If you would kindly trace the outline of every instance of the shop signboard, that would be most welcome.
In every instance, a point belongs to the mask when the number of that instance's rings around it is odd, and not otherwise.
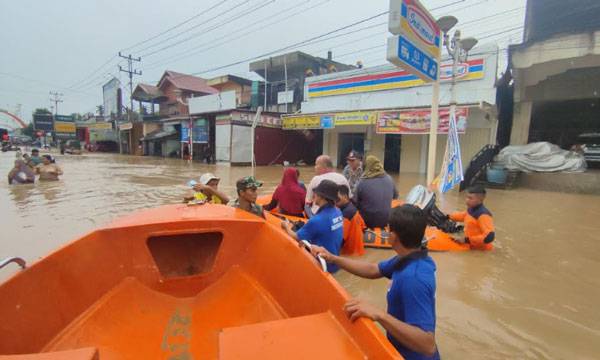
[[[208,143],[209,139],[208,126],[208,122],[204,119],[197,119],[193,121],[193,127],[192,142],[197,144],[198,143]],[[184,122],[186,123],[182,123],[181,130],[181,142],[189,143],[189,133],[190,131],[189,122]]]
[[[427,10],[418,0],[391,0],[388,26],[391,33],[396,35],[388,39],[387,50],[387,60],[411,73],[426,82],[432,82],[437,80],[438,66],[438,60],[440,53],[440,38],[441,32],[435,20]]]
[[[302,116],[290,116],[282,118],[282,128],[285,130],[308,129],[318,129],[322,128],[322,118],[325,117],[325,122],[327,123],[329,118],[331,118],[331,115],[304,115]],[[330,125],[326,124],[324,125]]]
[[[52,115],[50,114],[34,114],[33,117],[34,128],[37,130],[40,130],[45,132],[49,132],[54,131],[54,120]]]
[[[356,111],[358,112],[353,112],[335,113],[334,120],[335,126],[358,125],[371,125],[376,123],[377,117],[377,112],[368,112]]]
[[[72,139],[76,138],[76,125],[73,117],[65,115],[55,115],[54,120],[54,129],[55,137],[59,139]]]
[[[381,134],[428,134],[430,129],[431,113],[430,109],[407,109],[409,110],[386,111],[380,112],[378,118],[376,128],[376,133]],[[457,133],[466,133],[468,112],[468,108],[464,107],[457,107],[456,112]],[[449,130],[449,122],[450,108],[440,108],[439,113],[439,117],[438,134],[447,134]]]
[[[437,59],[418,47],[408,38],[402,35],[401,35],[388,38],[388,49],[387,60],[400,67],[401,67],[426,82],[432,82],[437,80],[438,66]]]

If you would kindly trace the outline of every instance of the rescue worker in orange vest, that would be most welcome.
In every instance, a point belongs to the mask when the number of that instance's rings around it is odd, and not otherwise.
[[[336,205],[342,212],[344,218],[343,223],[343,243],[341,253],[345,255],[363,255],[365,252],[363,238],[366,225],[362,217],[350,199],[349,195],[350,191],[348,185],[338,185],[338,198]]]
[[[466,201],[467,211],[453,213],[449,216],[452,220],[464,223],[465,227],[464,233],[465,235],[464,239],[454,239],[455,241],[468,244],[472,250],[493,250],[492,242],[495,240],[495,230],[491,212],[485,207],[483,203],[486,196],[486,189],[479,185],[475,185],[467,189]]]

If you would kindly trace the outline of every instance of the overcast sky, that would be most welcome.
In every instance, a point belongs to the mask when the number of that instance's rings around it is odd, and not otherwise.
[[[0,0],[0,42],[2,49],[0,56],[0,107],[14,112],[21,103],[21,115],[26,122],[30,121],[33,109],[40,107],[50,108],[49,91],[58,91],[64,94],[63,103],[59,104],[59,114],[94,111],[96,106],[102,103],[102,84],[115,75],[126,85],[126,75],[118,71],[118,64],[126,64],[114,55],[120,51],[142,57],[142,62],[136,65],[144,74],[134,79],[134,83],[143,82],[154,84],[166,69],[187,73],[199,73],[206,78],[227,73],[256,78],[248,72],[248,62],[216,71],[203,72],[212,68],[233,63],[305,40],[388,10],[389,0],[180,0],[176,2],[164,0],[56,0],[52,1],[34,0]],[[509,43],[520,42],[522,31],[518,27],[523,25],[525,0],[421,0],[428,9],[442,8],[431,11],[436,17],[451,14],[458,18],[463,35],[483,38],[481,43],[496,42],[502,50]],[[366,67],[385,63],[386,24],[387,16],[381,16],[342,32],[368,28],[359,32],[298,48],[311,54],[324,57],[330,48],[336,61],[351,63],[362,60]],[[195,16],[189,22],[170,31],[165,31]],[[146,42],[162,32],[167,33]]]

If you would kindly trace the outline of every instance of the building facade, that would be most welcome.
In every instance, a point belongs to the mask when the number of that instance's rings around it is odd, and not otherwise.
[[[302,114],[283,117],[283,128],[289,131],[302,131],[306,129],[318,129],[323,131],[323,153],[330,155],[338,167],[345,165],[345,158],[350,149],[375,155],[383,161],[387,171],[424,173],[426,168],[432,87],[403,70],[392,65],[385,65],[381,67],[358,69],[312,77],[305,82]],[[497,120],[495,101],[496,91],[495,87],[498,50],[495,46],[477,47],[467,62],[458,65],[458,81],[456,87],[458,108],[457,119],[460,135],[463,162],[467,163],[485,144],[495,143]],[[436,164],[441,164],[445,149],[448,121],[450,93],[451,64],[445,61],[441,68],[440,127],[438,131],[437,158]]]
[[[600,132],[600,7],[597,1],[585,0],[528,0],[527,4],[523,44],[510,46],[510,68],[514,82],[512,129],[510,136],[510,143],[516,145],[537,141],[549,141],[567,149],[576,142],[579,135],[585,132]]]

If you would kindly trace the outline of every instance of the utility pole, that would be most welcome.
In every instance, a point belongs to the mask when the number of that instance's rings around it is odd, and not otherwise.
[[[130,97],[129,95],[130,103],[130,109],[128,113],[128,118],[129,124],[133,122],[132,114],[133,116],[133,100],[132,96],[133,90],[133,75],[142,75],[142,70],[139,71],[133,68],[133,62],[141,62],[141,57],[133,58],[131,54],[127,56],[123,55],[119,51],[118,56],[122,58],[127,59],[128,63],[128,69],[123,69],[119,64],[119,70],[122,72],[128,73],[129,77]],[[119,145],[120,152],[122,155],[122,146],[120,134],[120,129],[118,129]]]
[[[62,103],[63,101],[61,97],[65,95],[63,94],[58,92],[54,92],[50,91],[49,93],[51,96],[50,101],[54,103],[54,115],[56,116],[58,113],[58,103]]]

